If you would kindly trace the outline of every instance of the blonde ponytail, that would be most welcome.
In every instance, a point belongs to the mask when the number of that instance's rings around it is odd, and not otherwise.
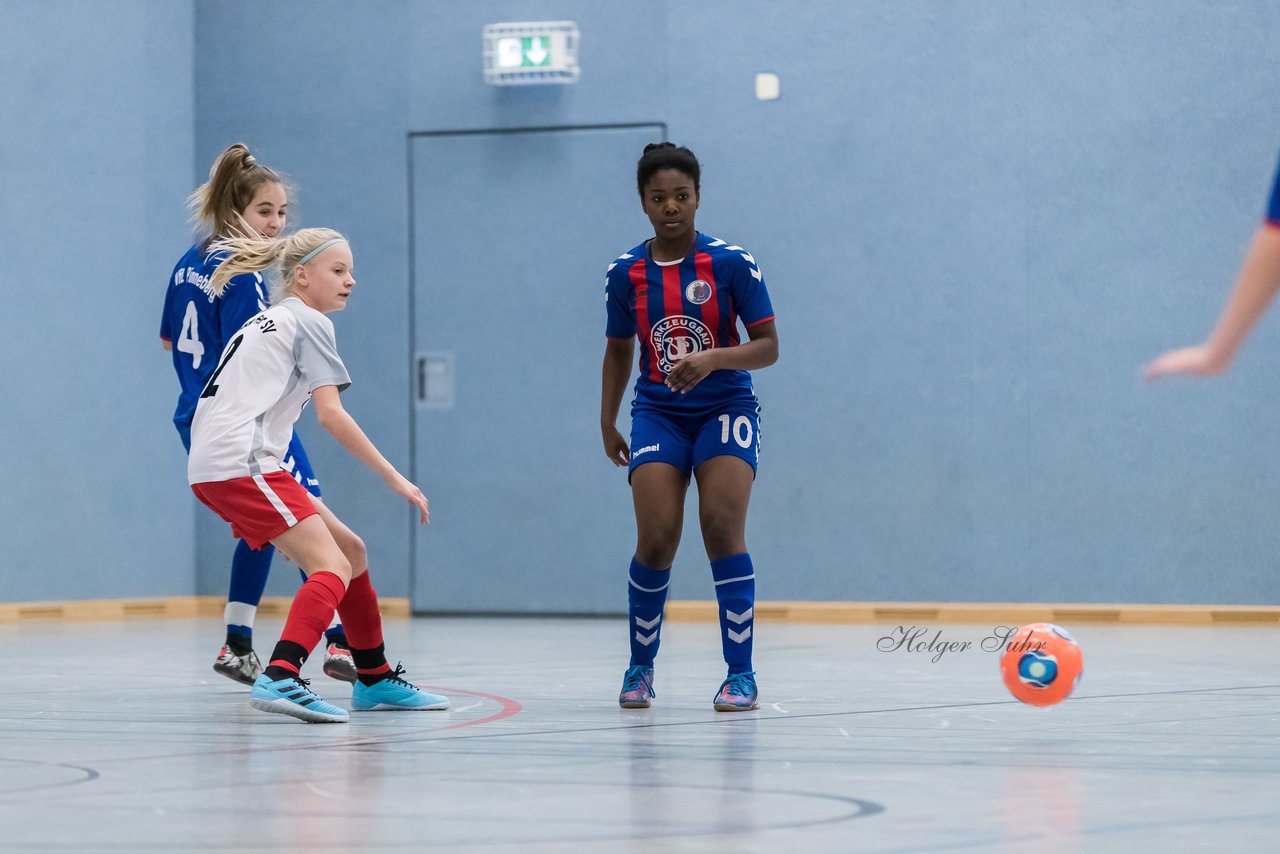
[[[210,281],[210,287],[216,296],[222,296],[230,279],[240,274],[260,272],[276,262],[280,248],[285,241],[278,239],[237,237],[216,240],[209,245],[208,251],[212,254],[228,253],[226,257],[215,270]]]
[[[226,253],[227,257],[218,265],[211,278],[211,287],[216,296],[221,296],[231,278],[239,274],[260,272],[274,265],[274,274],[269,279],[270,303],[276,304],[290,293],[295,273],[300,261],[327,242],[347,240],[338,231],[326,228],[306,228],[281,238],[253,238],[239,237],[218,239],[209,245],[210,253]]]

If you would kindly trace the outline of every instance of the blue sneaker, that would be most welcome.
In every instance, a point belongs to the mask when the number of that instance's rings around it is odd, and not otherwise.
[[[350,720],[347,710],[329,704],[308,689],[308,681],[292,677],[274,681],[264,674],[258,677],[254,683],[250,695],[250,706],[265,712],[289,715],[307,722],[320,723],[345,723]]]
[[[744,711],[756,709],[758,705],[758,693],[754,672],[731,673],[721,685],[713,701],[714,708],[718,711]]]
[[[653,687],[653,680],[654,668],[649,665],[634,665],[629,666],[625,674],[621,691],[619,697],[619,704],[621,708],[630,709],[642,709],[651,707],[651,698],[657,697]]]
[[[387,677],[372,685],[366,685],[358,681],[353,686],[352,701],[353,711],[397,710],[445,710],[449,708],[449,701],[446,697],[425,692],[402,678],[403,669],[398,662],[395,669]]]

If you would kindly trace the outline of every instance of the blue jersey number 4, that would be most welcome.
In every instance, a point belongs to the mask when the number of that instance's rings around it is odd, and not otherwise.
[[[194,302],[189,301],[184,314],[179,337],[176,343],[177,351],[192,354],[192,367],[198,369],[201,363],[205,348],[199,338],[198,317]]]

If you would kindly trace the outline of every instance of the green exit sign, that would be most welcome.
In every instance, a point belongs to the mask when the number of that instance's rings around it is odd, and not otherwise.
[[[497,40],[497,65],[499,69],[550,67],[551,61],[551,36],[531,36],[529,37],[508,37]]]
[[[577,25],[570,21],[489,24],[484,29],[485,81],[495,85],[515,85],[545,83],[568,83],[576,81],[578,74],[577,54],[578,32]]]

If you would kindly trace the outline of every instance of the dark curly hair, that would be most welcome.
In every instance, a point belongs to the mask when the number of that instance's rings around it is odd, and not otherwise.
[[[688,176],[692,179],[696,193],[700,193],[700,165],[698,159],[690,149],[677,146],[671,142],[647,143],[637,166],[637,190],[643,198],[645,185],[657,172],[668,169],[674,169]]]

